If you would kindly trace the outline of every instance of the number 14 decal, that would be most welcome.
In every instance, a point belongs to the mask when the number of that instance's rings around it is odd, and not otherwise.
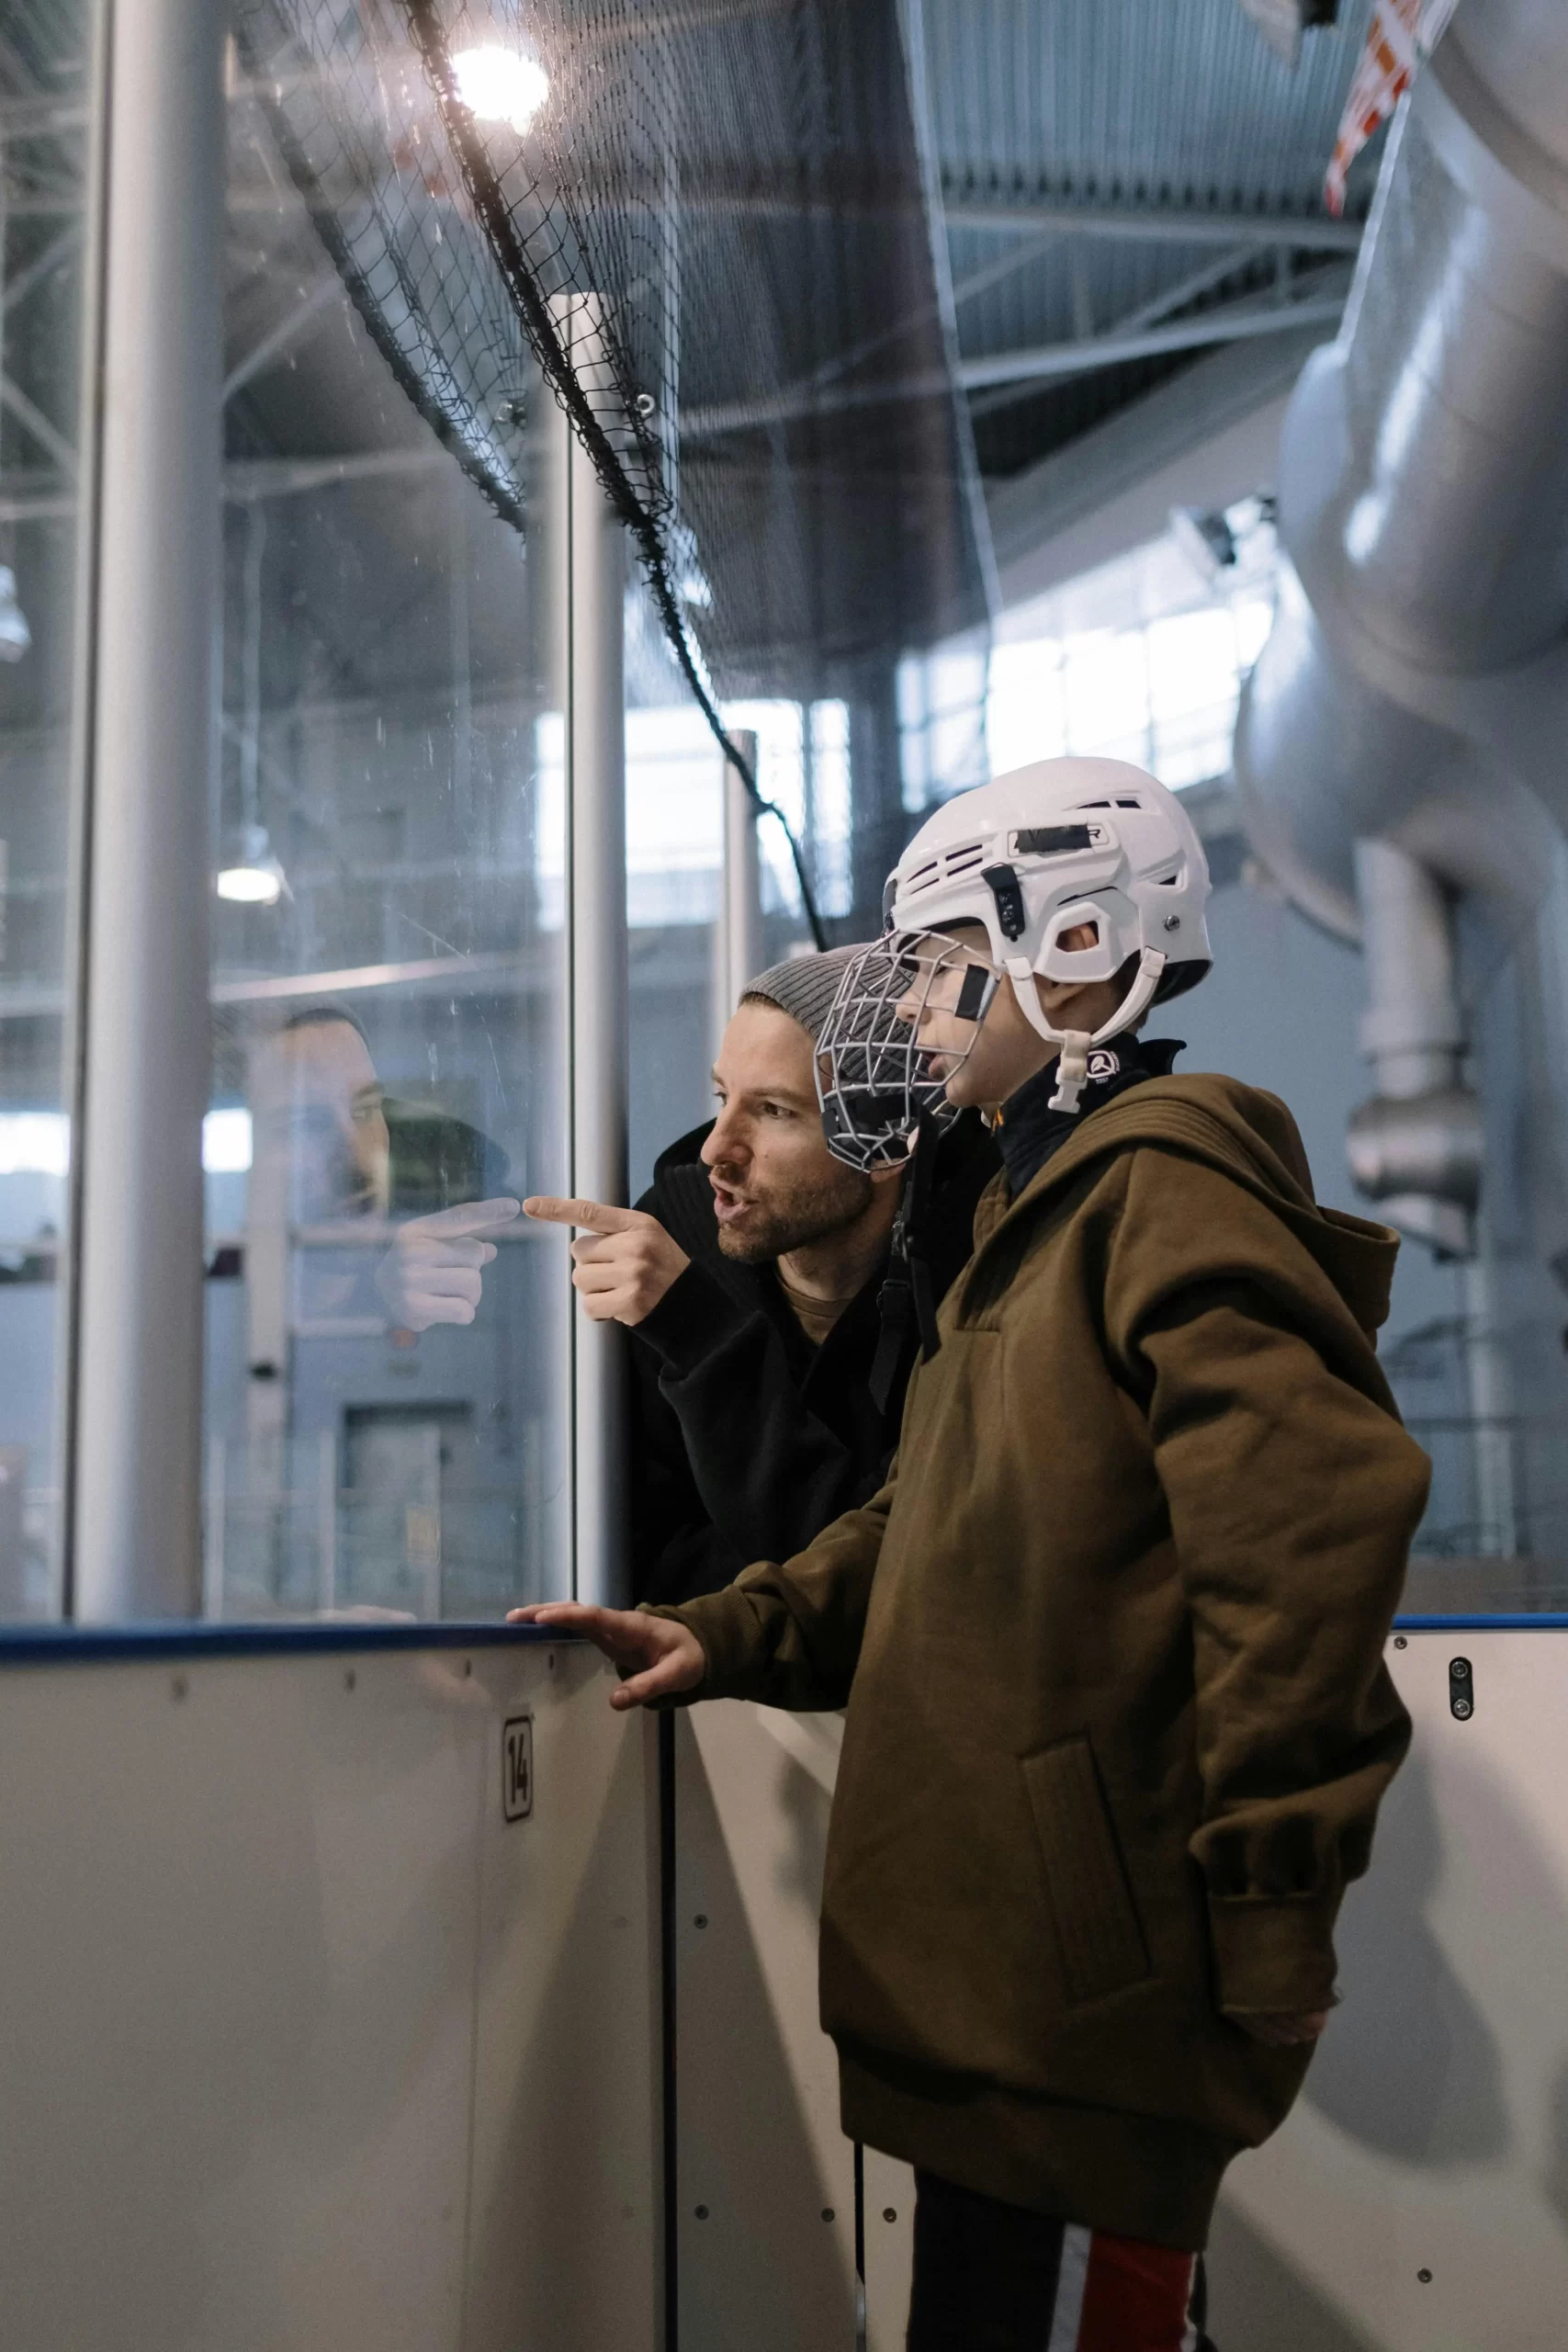
[[[504,1818],[510,1822],[525,1818],[532,1813],[534,1795],[533,1717],[524,1715],[508,1719],[503,1725],[502,1748],[502,1795]]]

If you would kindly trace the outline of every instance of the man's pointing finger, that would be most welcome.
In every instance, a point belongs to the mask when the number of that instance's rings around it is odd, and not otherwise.
[[[581,1199],[536,1196],[524,1200],[524,1214],[536,1220],[562,1223],[605,1235],[631,1230],[649,1221],[644,1213]]]

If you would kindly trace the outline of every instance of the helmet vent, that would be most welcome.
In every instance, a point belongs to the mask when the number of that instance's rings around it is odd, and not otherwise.
[[[1156,887],[1174,888],[1180,887],[1183,879],[1183,869],[1179,866],[1164,874],[1151,878]]]
[[[978,841],[958,846],[947,854],[943,861],[944,876],[950,877],[972,870],[980,864],[984,854],[984,844]]]
[[[1120,808],[1140,809],[1144,805],[1137,797],[1120,797],[1115,801],[1115,806]]]
[[[940,861],[932,860],[915,871],[908,879],[905,888],[911,892],[920,890],[931,886],[937,878]]]

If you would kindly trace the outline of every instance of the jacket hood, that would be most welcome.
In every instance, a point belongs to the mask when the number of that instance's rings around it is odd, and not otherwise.
[[[1313,1255],[1364,1331],[1371,1335],[1386,1321],[1400,1237],[1388,1227],[1316,1204],[1308,1162],[1292,1115],[1279,1097],[1224,1076],[1203,1073],[1148,1079],[1093,1114],[1010,1204],[988,1195],[976,1222],[976,1245],[986,1240],[1003,1220],[1047,1202],[1097,1160],[1139,1146],[1153,1146],[1203,1161],[1263,1198]]]

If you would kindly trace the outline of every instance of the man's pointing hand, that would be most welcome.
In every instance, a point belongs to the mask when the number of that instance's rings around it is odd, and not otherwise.
[[[583,1229],[584,1236],[572,1243],[573,1280],[587,1315],[593,1320],[615,1319],[635,1327],[653,1309],[691,1262],[656,1217],[642,1212],[578,1199],[536,1196],[523,1202],[525,1213],[536,1220],[565,1224]]]

